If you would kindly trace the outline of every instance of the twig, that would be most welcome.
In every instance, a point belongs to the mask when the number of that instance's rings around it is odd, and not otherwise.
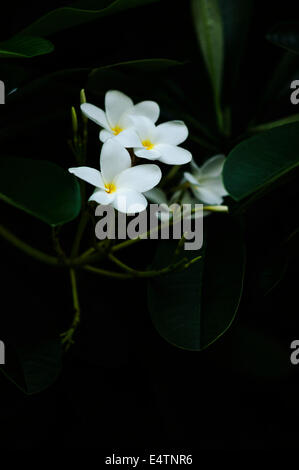
[[[72,292],[74,312],[73,320],[70,328],[65,332],[61,334],[62,342],[65,346],[65,348],[67,351],[74,342],[73,337],[76,330],[80,322],[80,309],[78,293],[76,275],[74,268],[70,268],[70,276]]]

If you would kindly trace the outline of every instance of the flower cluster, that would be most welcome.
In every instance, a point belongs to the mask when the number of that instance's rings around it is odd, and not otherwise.
[[[82,103],[81,110],[84,115],[101,127],[99,138],[103,144],[100,156],[100,171],[84,166],[68,169],[71,173],[94,186],[95,190],[89,199],[100,204],[110,204],[120,212],[131,213],[142,212],[147,206],[147,200],[143,193],[147,193],[159,184],[162,174],[158,165],[140,163],[139,159],[158,161],[170,165],[181,165],[191,162],[192,156],[189,151],[179,146],[188,138],[188,130],[184,122],[177,120],[171,121],[156,125],[160,112],[159,105],[153,101],[143,101],[135,105],[131,99],[120,91],[112,90],[105,94],[105,111],[89,103]],[[185,180],[189,182],[195,197],[202,202],[212,204],[221,204],[222,198],[226,193],[221,180],[223,161],[217,156],[210,160],[200,169],[192,162],[194,174],[184,173]]]

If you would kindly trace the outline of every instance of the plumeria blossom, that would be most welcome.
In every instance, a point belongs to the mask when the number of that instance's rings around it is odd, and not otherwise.
[[[157,127],[154,122],[145,116],[131,116],[131,119],[137,132],[140,141],[138,146],[134,146],[134,151],[135,155],[141,158],[152,160],[158,160],[166,164],[173,164],[178,165],[188,163],[191,161],[192,157],[191,153],[187,150],[177,146],[185,141],[188,136],[188,127],[181,121],[171,121],[160,124]]]
[[[94,201],[100,204],[111,205],[116,209],[121,212],[132,214],[143,211],[147,206],[147,201],[142,193],[151,189],[159,183],[162,175],[159,167],[154,164],[144,164],[131,167],[131,158],[129,152],[118,142],[113,139],[110,139],[103,144],[100,157],[100,171],[93,168],[83,166],[83,167],[70,168],[69,172],[82,179],[96,188],[88,201]]]
[[[145,193],[146,198],[153,203],[160,205],[159,210],[156,214],[156,217],[163,221],[165,221],[173,218],[173,213],[171,209],[171,206],[176,204],[181,207],[181,217],[191,218],[193,219],[208,215],[210,212],[205,210],[196,212],[190,215],[189,208],[195,209],[195,204],[199,202],[193,197],[189,191],[179,190],[175,191],[168,201],[166,194],[162,189],[155,187]]]
[[[133,100],[120,91],[114,90],[109,90],[105,96],[105,111],[89,103],[85,103],[81,104],[81,109],[84,115],[103,128],[100,132],[100,140],[104,142],[112,137],[125,147],[134,147],[138,146],[140,142],[138,137],[134,128],[134,124],[129,116],[144,116],[149,119],[152,123],[156,122],[160,113],[159,105],[153,101],[144,101],[134,105]]]
[[[193,161],[191,162],[192,172],[193,173],[185,172],[184,175],[185,180],[189,182],[192,191],[196,199],[204,204],[219,205],[223,203],[223,197],[228,195],[222,181],[222,172],[225,159],[225,155],[215,155],[208,160],[199,168]]]

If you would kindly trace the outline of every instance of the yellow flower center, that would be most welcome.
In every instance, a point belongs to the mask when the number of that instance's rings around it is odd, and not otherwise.
[[[118,135],[119,133],[123,131],[124,130],[120,127],[118,126],[114,126],[116,127],[112,128],[112,130],[114,134],[114,135]]]
[[[116,190],[116,186],[112,183],[107,183],[109,184],[105,184],[105,188],[106,192],[110,194],[111,193],[115,192]]]
[[[154,145],[150,140],[144,140],[143,142],[142,140],[142,145],[148,150],[149,150],[153,149]]]

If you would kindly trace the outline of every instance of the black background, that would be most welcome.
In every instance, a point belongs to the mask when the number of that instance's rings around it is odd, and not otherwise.
[[[297,448],[299,411],[298,404],[298,369],[290,364],[290,343],[299,336],[297,291],[298,274],[296,246],[290,250],[288,267],[283,279],[267,297],[256,288],[261,273],[260,260],[268,256],[273,259],[279,256],[281,243],[296,226],[293,219],[297,212],[298,191],[296,181],[290,184],[282,185],[249,210],[246,218],[248,255],[248,267],[240,310],[230,330],[207,350],[197,353],[176,349],[159,337],[152,324],[146,306],[146,286],[142,281],[116,282],[80,273],[80,294],[83,320],[74,346],[64,357],[63,370],[58,380],[46,391],[34,396],[26,396],[1,374],[0,379],[0,447],[4,449],[96,449],[103,455],[129,448],[137,448],[145,452],[150,449],[187,449],[191,452],[206,449],[258,449]],[[192,29],[188,2],[162,0],[156,4],[116,15],[57,34],[52,38],[57,50],[50,55],[21,62],[28,74],[27,80],[64,68],[87,67],[139,58],[164,57],[187,60],[198,55],[196,39]],[[1,242],[1,323],[0,338],[10,346],[26,336],[26,341],[61,331],[67,327],[72,315],[71,296],[67,274],[44,266],[17,251],[5,242]],[[265,32],[279,20],[298,18],[298,9],[294,10],[293,2],[283,2],[283,6],[257,2],[243,64],[243,78],[234,101],[244,100],[245,115],[263,93],[264,86],[282,52],[265,40]],[[64,140],[66,129],[57,124],[57,128],[38,130],[33,140],[34,128],[28,135],[24,132],[2,139],[1,150],[14,154],[59,161],[63,157],[63,166],[68,166],[72,160]],[[1,218],[6,225],[30,242],[51,250],[49,232],[41,223],[1,203]],[[10,3],[6,15],[1,14],[1,39],[5,39],[48,10],[69,2],[45,2],[34,5]],[[155,249],[154,241],[138,245],[136,258],[149,262]],[[270,104],[264,113],[277,117],[286,110]],[[272,356],[268,342],[279,350],[278,356]],[[31,110],[27,103],[21,114],[30,116]],[[242,339],[244,330],[252,332],[245,343]],[[288,101],[284,106],[290,112],[294,112]],[[255,339],[255,332],[260,339],[262,346]],[[2,72],[7,75],[4,60]]]

